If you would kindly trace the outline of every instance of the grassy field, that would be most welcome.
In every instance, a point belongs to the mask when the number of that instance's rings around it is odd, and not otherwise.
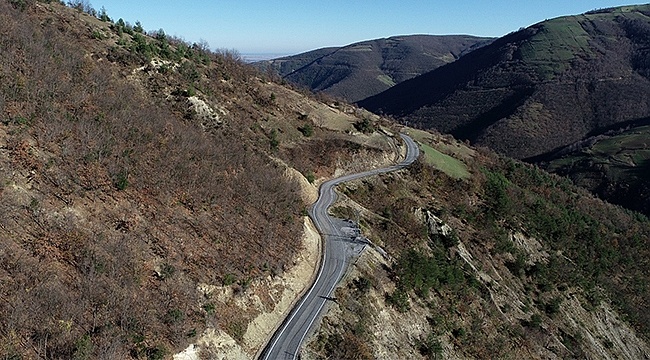
[[[567,70],[570,65],[570,61],[576,57],[576,54],[591,54],[591,50],[589,46],[590,35],[582,28],[579,16],[569,16],[555,19],[545,22],[541,30],[522,46],[520,50],[523,61],[538,65],[540,75],[546,78],[551,78],[555,75]]]
[[[415,129],[409,129],[408,134],[414,139],[419,142],[426,143],[432,146],[442,153],[447,154],[453,157],[456,157],[463,160],[474,156],[475,151],[462,143],[455,141],[445,141],[441,135],[435,135],[426,131]]]
[[[428,164],[430,164],[454,178],[468,178],[470,174],[466,165],[460,159],[466,160],[470,158],[474,155],[474,151],[458,142],[446,142],[441,135],[437,135],[426,131],[409,128],[407,132],[412,138],[418,142]]]
[[[623,6],[614,8],[610,8],[592,11],[586,14],[589,16],[601,16],[604,14],[614,14],[614,15],[618,14],[634,12],[638,12],[640,15],[640,11],[644,11],[646,12],[650,11],[650,5],[636,5],[632,6]]]
[[[383,74],[377,76],[377,80],[389,86],[393,86],[397,84],[395,82],[390,76]]]
[[[643,164],[650,159],[650,149],[649,144],[650,126],[644,126],[598,142],[592,147],[591,151],[592,155],[609,165],[615,179],[619,177],[621,171],[632,169]]]
[[[444,154],[430,146],[420,142],[420,147],[424,154],[427,162],[451,177],[459,179],[469,178],[470,174],[466,165],[462,162],[448,155]]]

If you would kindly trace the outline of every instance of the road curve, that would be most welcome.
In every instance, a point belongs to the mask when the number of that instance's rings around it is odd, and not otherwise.
[[[309,215],[316,226],[324,241],[322,259],[320,268],[312,286],[291,311],[261,353],[259,360],[297,359],[303,341],[323,311],[327,301],[332,301],[332,295],[335,288],[350,264],[351,260],[360,254],[365,244],[355,241],[355,235],[346,230],[345,222],[328,215],[327,210],[336,200],[336,194],[334,188],[341,183],[365,177],[394,171],[405,168],[414,162],[419,155],[419,149],[415,142],[407,135],[399,134],[407,146],[407,153],[405,159],[398,164],[391,166],[343,176],[326,182],[321,185],[318,199],[309,210]]]

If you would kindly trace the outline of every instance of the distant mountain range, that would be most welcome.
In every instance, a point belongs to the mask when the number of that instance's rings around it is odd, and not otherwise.
[[[323,92],[353,102],[358,101],[381,92],[397,84],[454,61],[469,51],[490,43],[492,39],[488,38],[460,35],[435,36],[431,35],[409,35],[364,41],[341,47],[323,48],[300,54],[256,63],[256,67],[265,71],[272,70],[288,81],[308,88],[315,92]]]
[[[650,184],[648,177],[650,150],[645,140],[650,133],[647,127],[650,114],[650,4],[605,9],[545,21],[503,37],[462,57],[457,61],[395,86],[377,95],[359,102],[361,106],[374,112],[393,116],[407,124],[423,128],[433,128],[479,145],[487,146],[509,156],[540,164],[551,170],[565,175],[610,201],[650,214]]]
[[[546,153],[584,139],[591,133],[627,121],[644,118],[650,115],[650,12],[650,4],[601,10],[579,15],[548,20],[505,36],[464,56],[457,61],[395,86],[373,97],[360,101],[360,105],[374,112],[396,116],[403,122],[424,128],[434,128],[480,145],[488,146],[511,157],[526,158]]]
[[[148,35],[140,24],[113,20],[84,1],[10,1],[0,1],[0,282],[0,359],[92,359],[253,358],[310,287],[330,236],[318,236],[306,211],[319,194],[318,185],[330,178],[390,164],[399,157],[401,131],[419,141],[422,157],[399,174],[374,176],[338,187],[347,199],[330,208],[334,217],[353,219],[376,246],[366,246],[334,291],[337,310],[328,312],[305,339],[302,358],[356,359],[509,358],[647,359],[650,349],[650,220],[594,198],[590,193],[538,168],[431,132],[401,126],[344,102],[325,101],[297,90],[242,63],[236,51],[212,52],[159,31]],[[554,118],[583,83],[560,71],[591,61],[581,52],[576,60],[537,66],[525,58],[514,65],[498,56],[510,40],[528,36],[524,31],[460,57],[441,86],[459,77],[468,107],[462,108],[450,89],[449,106],[439,113],[473,114],[500,87],[524,104],[514,110],[549,114],[523,124],[539,134],[552,122],[558,135],[573,128],[576,117]],[[642,180],[646,152],[645,118],[596,128],[582,142],[549,154],[548,167],[599,180],[591,171],[621,176],[623,186],[634,174]],[[605,40],[587,40],[597,65],[610,60],[619,73],[602,72],[581,91],[589,93],[622,81],[643,95],[647,64],[641,44],[649,38],[642,22],[625,25],[636,30],[625,33],[615,23],[646,19],[641,14],[619,11],[606,20],[591,20]],[[647,99],[621,85],[598,98],[610,118],[627,118],[616,103],[637,106],[640,115]],[[557,36],[550,40],[549,54],[566,56]],[[482,61],[490,56],[504,64],[496,74]],[[537,91],[566,83],[560,96]],[[340,232],[351,234],[357,226],[347,225]],[[508,101],[496,108],[507,114]],[[504,130],[501,141],[513,141]],[[464,54],[454,49],[450,59]],[[541,70],[530,74],[511,70]],[[336,240],[347,246],[346,236]]]

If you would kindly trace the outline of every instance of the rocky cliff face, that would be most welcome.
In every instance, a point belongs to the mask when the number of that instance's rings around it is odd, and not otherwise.
[[[349,273],[346,281],[337,293],[338,304],[333,305],[324,321],[320,332],[309,340],[308,350],[303,353],[303,359],[322,359],[333,353],[343,358],[378,359],[426,359],[430,358],[459,359],[506,357],[537,359],[562,358],[619,359],[643,359],[650,355],[648,344],[607,302],[594,307],[585,304],[580,289],[568,289],[553,317],[541,320],[526,313],[531,305],[530,299],[524,290],[526,285],[512,276],[507,268],[495,269],[494,264],[477,261],[470,250],[460,243],[456,254],[464,259],[477,279],[489,289],[484,300],[471,300],[466,304],[456,304],[451,308],[445,306],[447,294],[435,293],[424,303],[412,302],[407,312],[399,312],[387,302],[385,294],[393,292],[396,286],[387,273],[377,270],[391,265],[372,249],[362,255],[355,269]],[[373,286],[362,294],[358,287],[359,282],[369,278]],[[334,348],[337,340],[349,348],[342,351]],[[353,336],[360,336],[365,340],[353,340]],[[341,336],[341,329],[347,329]]]

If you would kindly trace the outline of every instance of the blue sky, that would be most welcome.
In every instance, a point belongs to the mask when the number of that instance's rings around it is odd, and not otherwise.
[[[238,50],[241,54],[260,53],[293,54],[328,46],[340,46],[364,40],[407,34],[466,34],[484,36],[499,36],[546,19],[564,15],[577,14],[597,8],[644,3],[601,0],[551,0],[539,1],[517,0],[356,0],[268,0],[262,1],[240,0],[185,1],[159,0],[89,0],[98,11],[103,5],[113,20],[121,18],[132,23],[139,20],[146,30],[164,29],[167,34],[179,36],[190,42],[207,41],[213,49],[224,48]]]

